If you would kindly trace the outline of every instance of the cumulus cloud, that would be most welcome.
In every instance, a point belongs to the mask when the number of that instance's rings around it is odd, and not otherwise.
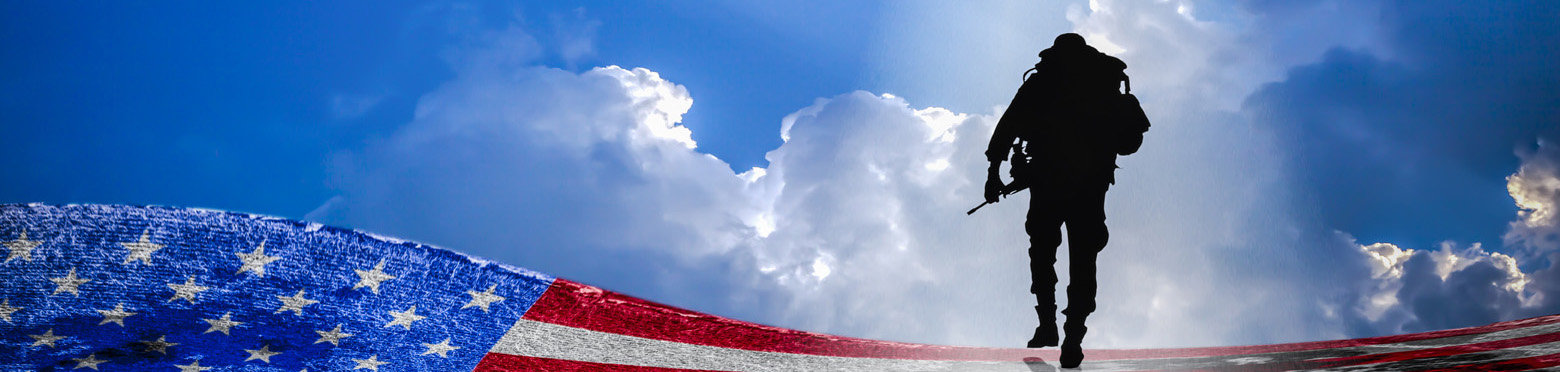
[[[1524,163],[1517,173],[1507,177],[1507,189],[1519,208],[1519,219],[1511,223],[1504,239],[1508,246],[1517,247],[1526,256],[1541,256],[1560,250],[1560,147],[1552,143],[1541,142],[1537,150],[1519,153]]]
[[[972,167],[955,166],[978,158],[994,119],[933,108],[915,109],[896,97],[858,92],[822,100],[784,119],[788,142],[768,155],[772,166],[735,174],[717,158],[700,152],[679,120],[693,103],[686,90],[648,70],[604,67],[577,74],[538,66],[513,69],[470,66],[456,69],[463,75],[420,100],[416,119],[391,138],[363,153],[341,155],[335,169],[343,195],[311,214],[311,218],[433,242],[643,296],[743,318],[818,330],[926,341],[943,339],[959,325],[924,321],[928,319],[963,319],[959,313],[1006,296],[986,290],[959,290],[961,273],[980,271],[998,251],[1006,263],[1023,258],[1016,223],[1003,235],[1009,244],[962,247],[968,240],[993,241],[960,213],[978,192],[969,189]],[[926,306],[930,296],[962,297],[943,306]],[[1020,277],[1004,281],[1014,293],[1023,293]],[[707,288],[717,295],[679,292]],[[752,292],[728,303],[727,294]],[[940,237],[939,231],[956,231],[955,237]]]
[[[500,50],[480,49],[450,56],[458,77],[420,99],[413,121],[368,151],[339,155],[333,167],[342,196],[321,207],[311,218],[439,244],[677,305],[778,325],[857,336],[911,341],[998,346],[1026,339],[1034,324],[1022,225],[1028,197],[1020,195],[969,218],[962,213],[978,201],[985,165],[981,154],[999,111],[966,113],[916,105],[893,95],[858,92],[822,99],[779,120],[784,144],[767,155],[770,166],[737,173],[699,149],[679,120],[693,106],[690,92],[648,70],[605,67],[579,73],[525,65],[525,56],[534,56],[537,43],[523,32],[508,30],[489,41]],[[1090,343],[1091,347],[1195,345],[1327,337],[1302,323],[1283,324],[1275,319],[1307,317],[1318,306],[1282,277],[1252,274],[1286,268],[1286,258],[1244,244],[1259,235],[1298,239],[1260,212],[1274,206],[1263,193],[1277,181],[1261,163],[1262,135],[1229,120],[1201,126],[1181,125],[1209,112],[1167,112],[1144,149],[1157,155],[1129,162],[1108,209],[1114,244],[1101,257],[1101,310]],[[1233,151],[1254,161],[1240,164],[1219,163]]]
[[[1101,309],[1101,323],[1130,328],[1177,329],[1166,322],[1180,322],[1184,337],[1135,337],[1108,345],[1190,345],[1360,337],[1470,325],[1541,313],[1545,271],[1524,273],[1518,267],[1537,269],[1546,262],[1485,250],[1477,242],[1467,248],[1415,251],[1387,243],[1361,245],[1334,230],[1395,231],[1445,231],[1429,240],[1491,238],[1510,216],[1499,187],[1477,177],[1501,178],[1517,165],[1498,159],[1512,143],[1528,141],[1549,127],[1544,116],[1554,91],[1533,91],[1532,79],[1505,78],[1512,75],[1549,76],[1554,72],[1542,65],[1545,41],[1556,34],[1536,29],[1554,7],[1529,3],[1480,4],[1448,2],[1422,8],[1395,3],[1338,1],[1209,3],[1096,1],[1068,4],[1067,20],[1093,44],[1128,61],[1136,91],[1156,123],[1142,154],[1123,160],[1125,181],[1111,192],[1113,239],[1112,249],[1147,255],[1115,237],[1134,234],[1181,239],[1150,243],[1172,249],[1171,257],[1198,259],[1103,262],[1102,267],[1132,267],[1131,279],[1103,285],[1102,300],[1157,310],[1148,314]],[[1205,313],[1251,327],[1234,332],[1186,318]],[[1193,216],[1196,222],[1128,219],[1137,214]],[[1491,298],[1493,310],[1456,309],[1469,298]],[[1247,306],[1227,313],[1194,306],[1211,301]],[[1020,12],[977,21],[984,25],[1034,17]],[[1227,292],[1230,283],[1256,283],[1269,291]],[[922,22],[927,34],[943,33],[935,25],[967,22]],[[1277,326],[1304,325],[1302,330],[1252,329]],[[1414,238],[1400,243],[1428,247],[1431,242]],[[992,33],[976,39],[1004,40],[1012,36]],[[1539,205],[1523,215],[1528,220],[1545,208]],[[1001,71],[1002,63],[990,62],[982,69]],[[1495,113],[1479,107],[1520,108]],[[1507,239],[1525,234],[1516,224]],[[1479,18],[1511,21],[1492,26]],[[1196,274],[1177,273],[1164,267],[1177,267]],[[924,43],[907,37],[894,43]],[[935,52],[915,57],[939,59]],[[925,79],[925,71],[905,79]],[[930,90],[962,88],[937,85]]]
[[[1354,309],[1365,320],[1355,332],[1388,334],[1434,330],[1484,324],[1517,318],[1542,311],[1539,301],[1543,294],[1528,287],[1535,277],[1519,269],[1516,258],[1501,253],[1485,251],[1478,242],[1461,249],[1454,242],[1443,242],[1436,251],[1417,251],[1386,243],[1359,245],[1360,251],[1370,258],[1374,287],[1365,287]]]
[[[1477,325],[1506,320],[1560,313],[1560,288],[1557,284],[1556,252],[1546,247],[1543,238],[1560,231],[1541,213],[1554,204],[1555,173],[1560,172],[1555,147],[1542,141],[1536,150],[1520,153],[1523,163],[1517,172],[1508,177],[1508,190],[1520,210],[1508,230],[1504,248],[1517,256],[1487,250],[1479,243],[1463,245],[1450,241],[1441,242],[1436,250],[1417,250],[1390,243],[1354,244],[1369,264],[1371,277],[1361,282],[1350,309],[1357,318],[1347,322],[1351,334],[1370,335],[1416,332]],[[1353,237],[1339,235],[1353,244]]]
[[[1033,324],[1022,222],[1028,197],[1021,195],[967,217],[962,212],[978,201],[985,167],[981,153],[1000,111],[960,112],[913,103],[895,95],[853,92],[818,100],[777,120],[783,144],[766,155],[769,166],[736,173],[717,157],[702,153],[680,120],[693,107],[693,93],[645,68],[601,67],[578,73],[534,65],[542,45],[522,30],[489,33],[484,45],[448,55],[457,76],[420,99],[413,122],[364,151],[338,155],[331,166],[340,195],[309,215],[312,219],[430,242],[678,306],[780,326],[855,336],[932,343],[1010,346],[1027,339]],[[1106,206],[1113,241],[1100,258],[1100,304],[1087,347],[1160,347],[1280,342],[1368,336],[1503,319],[1555,306],[1556,270],[1521,266],[1525,262],[1475,244],[1424,252],[1388,243],[1361,244],[1306,208],[1306,190],[1293,189],[1281,145],[1286,138],[1239,102],[1263,83],[1257,76],[1281,77],[1272,59],[1237,52],[1283,39],[1227,35],[1229,24],[1201,20],[1198,8],[1182,2],[1118,2],[1099,0],[1068,13],[1080,32],[1126,57],[1155,124],[1141,153],[1125,159]],[[1552,155],[1532,155],[1510,182],[1522,192],[1523,222],[1554,205]],[[1534,239],[1513,225],[1514,242]]]
[[[978,201],[985,167],[981,154],[999,111],[964,113],[912,104],[894,95],[856,92],[819,100],[779,120],[784,144],[767,155],[770,166],[733,174],[721,160],[699,152],[687,129],[677,124],[693,104],[688,91],[648,70],[605,67],[579,73],[526,65],[540,54],[539,44],[525,32],[512,29],[488,34],[487,46],[449,55],[457,77],[420,99],[414,120],[365,152],[341,154],[332,165],[341,196],[321,207],[310,218],[434,243],[677,305],[777,325],[857,336],[924,342],[998,346],[1026,339],[1034,324],[1022,225],[1028,197],[1018,196],[969,218],[962,213]],[[1116,235],[1101,259],[1101,309],[1093,322],[1114,325],[1094,330],[1090,347],[1191,345],[1325,337],[1300,323],[1272,325],[1274,318],[1302,318],[1316,306],[1279,277],[1240,276],[1284,267],[1284,258],[1243,245],[1254,236],[1284,229],[1264,224],[1265,187],[1275,184],[1274,172],[1258,163],[1264,142],[1251,128],[1231,125],[1173,125],[1217,113],[1167,110],[1144,151],[1155,156],[1128,163],[1108,210]],[[1231,152],[1251,157],[1253,163],[1221,163]],[[1222,294],[1241,301],[1208,301]]]
[[[1553,277],[1544,234],[1554,235],[1552,176],[1552,145],[1506,161],[1509,146],[1551,133],[1553,90],[1537,91],[1530,82],[1554,74],[1542,61],[1557,34],[1537,28],[1557,10],[1552,5],[1527,2],[1492,4],[1450,2],[1410,6],[1388,2],[1242,2],[1238,12],[1194,6],[1184,2],[1131,3],[1097,0],[1071,7],[1069,17],[1078,32],[1125,57],[1137,74],[1166,78],[1139,83],[1146,106],[1172,101],[1168,107],[1150,107],[1150,112],[1170,114],[1170,125],[1198,125],[1176,121],[1175,112],[1238,110],[1231,122],[1262,128],[1245,138],[1265,141],[1262,149],[1278,158],[1240,158],[1244,162],[1283,170],[1282,187],[1259,187],[1260,193],[1277,202],[1268,222],[1295,229],[1300,239],[1285,239],[1285,233],[1250,233],[1237,244],[1260,246],[1314,272],[1276,270],[1261,276],[1281,278],[1290,294],[1315,299],[1324,317],[1321,321],[1294,319],[1355,337],[1468,326],[1555,311],[1545,299]],[[1429,239],[1465,239],[1498,237],[1496,221],[1509,220],[1509,201],[1489,179],[1503,177],[1516,167],[1521,159],[1521,171],[1506,178],[1510,195],[1523,210],[1505,233],[1505,244],[1490,252],[1480,244],[1440,243],[1440,250],[1413,250],[1391,243],[1357,244],[1349,234],[1317,234],[1322,231],[1427,231],[1447,234]],[[1200,253],[1231,258],[1230,252],[1200,248]],[[1403,243],[1413,246],[1431,246],[1421,237]],[[1240,263],[1260,264],[1263,258]]]

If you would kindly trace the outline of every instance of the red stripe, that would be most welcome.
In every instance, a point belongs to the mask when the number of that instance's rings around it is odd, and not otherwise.
[[[934,360],[994,361],[1019,361],[1026,357],[1057,358],[1055,349],[1013,349],[958,347],[890,342],[843,337],[791,330],[728,319],[664,305],[607,291],[563,279],[557,279],[525,315],[526,319],[591,330],[675,342],[748,350],[830,356]],[[1201,357],[1301,351],[1393,343],[1493,332],[1560,322],[1560,314],[1475,327],[1411,334],[1360,339],[1248,346],[1166,349],[1114,350],[1091,350],[1086,353],[1089,360],[1112,360]]]
[[[472,372],[723,372],[719,371],[654,367],[609,364],[524,356],[488,353],[479,363]]]
[[[1447,372],[1470,371],[1524,371],[1551,367],[1560,366],[1560,354],[1551,354],[1534,357],[1522,358],[1486,363],[1462,365],[1446,368],[1427,370],[1423,370],[1419,372]]]
[[[659,304],[562,279],[557,279],[522,318],[531,320],[603,332],[676,342],[748,350],[831,356],[912,359],[985,360],[1020,360],[1025,357],[1057,358],[1059,354],[1053,350],[959,348],[859,339],[804,332],[737,321]],[[974,350],[989,352],[973,359],[967,355]],[[946,359],[934,356],[952,356]]]
[[[1554,342],[1560,341],[1560,333],[1550,333],[1539,335],[1479,343],[1400,352],[1365,355],[1350,357],[1317,360],[1318,366],[1313,368],[1331,368],[1344,366],[1393,362],[1424,358],[1441,357],[1462,354],[1482,352]]]

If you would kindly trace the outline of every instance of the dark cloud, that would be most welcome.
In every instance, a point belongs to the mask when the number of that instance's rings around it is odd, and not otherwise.
[[[1553,26],[1560,17],[1560,2],[1471,2],[1455,1],[1355,3],[1246,1],[1242,7],[1268,18],[1316,7],[1346,7],[1380,12],[1378,29],[1370,36],[1380,40],[1331,49],[1316,62],[1292,68],[1282,81],[1263,86],[1247,98],[1242,108],[1258,125],[1271,129],[1279,138],[1276,150],[1288,154],[1283,164],[1297,189],[1299,210],[1328,229],[1343,230],[1367,242],[1392,242],[1389,252],[1414,251],[1401,261],[1380,261],[1373,285],[1358,286],[1352,309],[1340,318],[1353,338],[1477,325],[1560,312],[1560,278],[1541,246],[1545,235],[1557,233],[1553,223],[1533,225],[1524,221],[1555,207],[1543,182],[1560,169],[1543,154],[1555,151],[1552,145],[1531,151],[1541,138],[1556,138],[1560,130],[1560,73],[1553,62],[1560,53],[1560,29]],[[1478,243],[1506,244],[1486,252]],[[1534,200],[1523,205],[1520,190]]]
[[[1537,150],[1521,152],[1522,164],[1518,172],[1508,177],[1508,191],[1520,209],[1506,236],[1504,250],[1512,254],[1487,252],[1477,244],[1458,250],[1455,243],[1445,241],[1439,251],[1409,252],[1387,244],[1372,245],[1378,257],[1405,253],[1407,260],[1378,260],[1381,264],[1376,271],[1401,274],[1376,275],[1378,286],[1360,292],[1358,304],[1367,309],[1371,299],[1388,295],[1395,304],[1382,315],[1370,315],[1370,311],[1359,311],[1360,318],[1349,323],[1350,331],[1363,336],[1425,331],[1478,325],[1501,321],[1560,313],[1560,264],[1560,254],[1549,237],[1560,235],[1560,228],[1555,213],[1560,200],[1560,147],[1543,142]]]
[[[1407,311],[1415,314],[1415,320],[1407,326],[1407,330],[1436,330],[1484,324],[1505,320],[1512,310],[1519,307],[1520,302],[1514,291],[1498,290],[1506,283],[1507,273],[1487,261],[1475,263],[1442,279],[1436,273],[1437,262],[1428,254],[1419,254],[1408,260],[1405,266],[1404,286],[1398,294],[1399,301]]]
[[[1530,309],[1523,310],[1522,317],[1549,315],[1560,313],[1560,271],[1554,263],[1560,262],[1560,253],[1550,253],[1545,261],[1552,263],[1550,267],[1530,275],[1531,282],[1527,288],[1537,294]]]
[[[1560,36],[1552,25],[1560,14],[1560,2],[1477,2],[1443,1],[1382,4],[1381,32],[1386,46],[1376,49],[1333,49],[1318,62],[1292,69],[1284,81],[1262,87],[1247,100],[1243,108],[1279,134],[1291,157],[1289,165],[1301,184],[1308,185],[1315,214],[1332,225],[1366,239],[1389,240],[1422,248],[1442,239],[1497,242],[1513,211],[1502,182],[1519,164],[1512,150],[1530,145],[1540,136],[1560,134],[1560,69],[1553,68],[1553,60],[1560,55]],[[1258,11],[1273,8],[1255,1],[1247,6]]]

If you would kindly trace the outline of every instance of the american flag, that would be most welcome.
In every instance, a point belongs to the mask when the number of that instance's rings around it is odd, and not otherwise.
[[[108,370],[113,371],[1035,371],[1054,370],[1056,349],[1011,349],[940,346],[847,338],[759,325],[661,305],[574,282],[425,245],[311,223],[227,212],[161,207],[26,204],[0,206],[0,241],[6,249],[0,271],[0,371]],[[1560,367],[1560,315],[1467,328],[1365,339],[1234,347],[1085,351],[1084,371],[1182,370],[1276,371],[1321,369],[1351,371],[1458,370],[1530,370]]]

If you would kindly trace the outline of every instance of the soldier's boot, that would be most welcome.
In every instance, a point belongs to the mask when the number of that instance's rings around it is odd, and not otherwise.
[[[1080,317],[1075,318],[1070,316],[1067,320],[1063,327],[1066,333],[1066,337],[1061,344],[1061,349],[1060,364],[1062,368],[1076,368],[1080,365],[1084,358],[1081,348],[1081,342],[1088,328],[1084,326],[1084,319]]]
[[[1041,348],[1051,346],[1057,346],[1060,340],[1056,323],[1055,306],[1035,306],[1041,324],[1037,327],[1033,336],[1027,343],[1027,348]]]

